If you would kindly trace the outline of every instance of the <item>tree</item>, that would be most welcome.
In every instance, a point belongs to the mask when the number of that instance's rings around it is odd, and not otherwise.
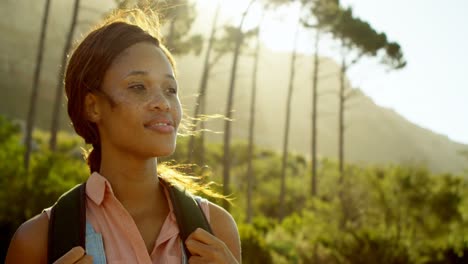
[[[241,20],[237,29],[233,59],[231,70],[230,83],[229,88],[225,115],[226,119],[224,125],[224,141],[223,169],[223,195],[230,195],[230,163],[231,161],[230,152],[231,122],[233,109],[235,84],[237,68],[238,60],[240,55],[241,49],[241,45],[243,41],[244,36],[242,33],[242,29],[246,15],[247,15],[250,8],[255,1],[256,0],[251,0],[242,15]],[[224,199],[223,204],[224,208],[229,211],[229,202]]]
[[[339,6],[339,1],[335,0],[322,0],[326,2],[321,8],[312,10],[319,24],[328,26],[331,33],[340,43],[342,48],[341,57],[342,58],[339,79],[340,79],[339,98],[339,155],[338,153],[340,177],[342,179],[344,172],[344,143],[345,119],[344,115],[345,111],[345,102],[355,94],[355,90],[346,90],[345,79],[346,74],[350,67],[358,62],[362,57],[367,56],[377,57],[383,52],[381,62],[387,65],[392,69],[402,69],[406,64],[400,47],[398,43],[388,41],[385,33],[379,33],[366,22],[354,16],[351,8],[345,9]]]
[[[215,40],[216,27],[220,9],[220,2],[218,1],[214,17],[210,35],[208,42],[207,50],[205,56],[203,70],[196,103],[194,111],[192,124],[193,132],[197,129],[197,122],[199,118],[200,113],[204,114],[205,101],[210,71],[212,67],[211,58],[211,54]],[[188,156],[187,158],[190,163],[193,159],[193,153],[195,150],[195,135],[191,134],[187,152]],[[204,144],[203,135],[204,131],[202,129],[201,133],[199,154],[201,164],[205,163],[204,162]]]
[[[63,85],[63,81],[67,59],[67,55],[70,50],[77,22],[78,17],[80,0],[75,0],[74,2],[73,13],[70,28],[67,37],[65,46],[63,50],[62,59],[58,74],[56,90],[54,104],[54,108],[52,113],[52,117],[51,134],[50,139],[49,146],[52,151],[56,151],[57,139],[57,135],[59,127],[60,116],[61,110]]]
[[[206,105],[205,107],[207,93],[208,81],[211,74],[211,70],[225,55],[234,51],[239,34],[243,34],[243,40],[240,49],[243,49],[246,44],[246,40],[256,34],[254,29],[244,32],[239,32],[238,28],[228,25],[224,26],[224,35],[220,37],[215,37],[217,23],[214,22],[212,29],[212,36],[209,41],[205,60],[205,64],[203,72],[198,95],[191,126],[192,131],[188,146],[188,152],[187,159],[190,163],[195,159],[197,164],[204,164],[205,154],[205,132],[204,121],[214,116],[207,117],[205,113]],[[210,50],[216,55],[210,60],[211,52],[208,51]],[[198,124],[200,124],[199,134],[197,134]],[[215,16],[215,22],[217,19],[215,14]]]
[[[285,206],[286,184],[286,173],[288,156],[289,136],[290,123],[291,107],[292,97],[294,85],[295,70],[297,55],[297,45],[300,26],[301,24],[299,19],[296,29],[294,37],[294,48],[291,55],[290,75],[286,105],[285,129],[283,141],[282,163],[281,168],[281,177],[280,194],[278,212],[278,216],[281,221],[285,215]]]
[[[317,28],[316,33],[315,42],[314,40],[315,45],[315,49],[313,59],[313,69],[312,92],[312,111],[311,115],[312,117],[311,142],[311,192],[312,196],[317,196],[317,108],[318,100],[317,101],[318,93],[317,95],[318,86],[319,59],[318,50],[319,52],[320,29]]]
[[[264,18],[265,12],[263,12],[257,30],[257,34],[256,39],[257,41],[254,53],[254,65],[252,75],[250,110],[249,125],[248,145],[247,162],[247,197],[246,220],[247,223],[251,223],[253,216],[252,196],[252,192],[254,181],[253,165],[254,153],[254,142],[255,120],[256,105],[257,83],[258,64],[259,60],[260,48],[260,36],[261,28]]]
[[[143,10],[149,9],[158,11],[164,26],[168,22],[168,28],[165,28],[165,37],[163,41],[167,48],[175,55],[181,55],[193,52],[198,55],[201,51],[202,47],[202,36],[199,34],[190,34],[191,27],[196,17],[195,3],[190,4],[188,0],[157,1],[139,0],[115,0],[116,8],[121,9],[137,7]]]
[[[321,32],[329,30],[330,26],[329,23],[329,19],[322,18],[322,20],[317,19],[316,16],[326,16],[330,11],[330,3],[335,0],[316,0],[311,3],[310,9],[309,18],[313,17],[314,21],[315,22],[303,21],[303,25],[308,28],[312,28],[316,30],[314,44],[312,83],[312,100],[311,123],[311,195],[316,197],[317,193],[317,124],[318,114],[317,116],[318,94],[318,84],[319,62],[319,45]]]
[[[196,17],[195,3],[191,3],[187,0],[175,0],[171,1],[156,1],[154,8],[160,12],[163,20],[169,23],[165,39],[165,44],[174,55],[179,55],[186,54],[190,52],[193,52],[198,55],[202,49],[202,44],[203,40],[201,34],[190,34],[191,27]],[[140,0],[141,4],[146,1]]]
[[[339,227],[343,228],[352,211],[347,201],[346,203],[344,180],[344,147],[345,115],[346,103],[352,96],[356,94],[356,89],[346,89],[345,79],[348,69],[359,61],[362,57],[367,56],[377,57],[384,51],[381,61],[393,69],[398,69],[403,68],[406,64],[400,46],[396,43],[388,41],[385,33],[379,33],[366,22],[354,16],[351,8],[343,9],[336,0],[331,0],[325,9],[329,11],[322,13],[316,13],[316,17],[320,24],[330,25],[330,31],[335,38],[340,42],[342,50],[341,53],[341,65],[339,77],[340,84],[338,97],[339,99],[338,120],[339,124],[339,140],[338,159],[339,163],[338,167],[340,175],[339,178],[339,190],[338,194],[343,214]]]
[[[33,83],[30,100],[28,113],[26,125],[25,140],[25,144],[26,146],[24,156],[24,166],[27,171],[29,168],[29,163],[32,147],[32,132],[34,128],[35,118],[36,105],[38,96],[39,83],[39,79],[41,71],[42,62],[42,58],[44,51],[44,47],[50,6],[50,0],[46,0],[44,10],[41,27],[41,31],[38,46],[36,62],[35,70],[33,79]]]
[[[366,22],[353,16],[352,9],[341,10],[338,17],[338,21],[332,33],[341,41],[342,51],[342,58],[340,74],[339,105],[339,167],[341,181],[344,173],[344,142],[346,101],[350,99],[355,93],[356,89],[350,90],[346,90],[345,77],[350,67],[355,64],[364,56],[369,56],[376,57],[381,49],[385,52],[381,62],[393,69],[402,69],[406,64],[401,51],[400,46],[396,43],[388,41],[385,33],[379,33],[375,30]],[[357,51],[357,55],[351,55],[352,51]],[[349,55],[354,57],[349,59]]]

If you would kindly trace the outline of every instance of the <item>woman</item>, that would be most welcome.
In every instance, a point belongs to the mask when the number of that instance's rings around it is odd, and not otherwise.
[[[89,144],[93,144],[93,150],[88,156],[88,164],[92,173],[86,184],[86,219],[104,248],[102,253],[98,251],[92,256],[80,247],[73,248],[55,263],[91,263],[99,258],[101,262],[114,263],[181,263],[183,252],[177,226],[166,189],[161,185],[156,168],[157,157],[170,155],[175,150],[177,133],[182,116],[173,58],[160,42],[158,34],[151,31],[156,25],[149,23],[155,18],[139,11],[118,13],[84,38],[74,51],[68,64],[65,79],[65,87],[68,100],[68,113],[76,132]],[[241,259],[239,235],[234,221],[230,214],[220,207],[202,199],[200,205],[212,228],[214,236],[199,228],[184,242],[191,255],[188,263],[239,263]],[[49,214],[50,208],[26,222],[19,228],[12,239],[5,263],[46,263]]]

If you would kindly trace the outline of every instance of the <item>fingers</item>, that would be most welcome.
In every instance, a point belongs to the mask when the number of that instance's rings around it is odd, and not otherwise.
[[[70,264],[74,263],[85,264],[92,263],[92,256],[86,255],[85,254],[85,250],[81,247],[74,247],[64,255],[56,261],[55,260],[54,264]]]
[[[185,243],[189,251],[194,255],[199,255],[203,256],[208,255],[214,257],[216,253],[225,251],[226,247],[223,241],[219,240],[218,238],[201,228],[197,228],[195,231],[190,234]]]
[[[234,257],[224,242],[208,232],[202,229],[198,228],[189,236],[185,242],[187,248],[192,255],[189,260],[189,264],[208,263],[237,263]]]
[[[91,255],[84,255],[83,259],[82,257],[78,262],[75,263],[78,264],[93,264],[93,259]]]
[[[192,239],[187,239],[186,244],[187,248],[193,256],[202,256],[206,257],[210,259],[217,259],[219,256],[218,257],[219,251],[215,250],[213,246],[205,244],[196,240]]]
[[[187,241],[192,239],[195,240],[208,244],[223,243],[223,242],[216,237],[205,230],[201,228],[197,228],[194,232],[191,233],[187,239]]]

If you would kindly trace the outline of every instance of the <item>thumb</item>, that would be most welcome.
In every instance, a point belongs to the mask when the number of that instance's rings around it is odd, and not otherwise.
[[[77,262],[80,259],[85,255],[85,251],[82,247],[78,246],[73,248],[61,257],[56,261],[55,260],[54,264],[69,264]]]

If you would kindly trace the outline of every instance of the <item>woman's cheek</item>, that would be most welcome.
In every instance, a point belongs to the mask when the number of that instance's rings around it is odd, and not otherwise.
[[[181,121],[183,113],[182,107],[181,106],[180,101],[176,100],[178,101],[176,109],[177,109],[175,115],[176,115],[174,119],[177,123],[177,126],[178,128]]]

